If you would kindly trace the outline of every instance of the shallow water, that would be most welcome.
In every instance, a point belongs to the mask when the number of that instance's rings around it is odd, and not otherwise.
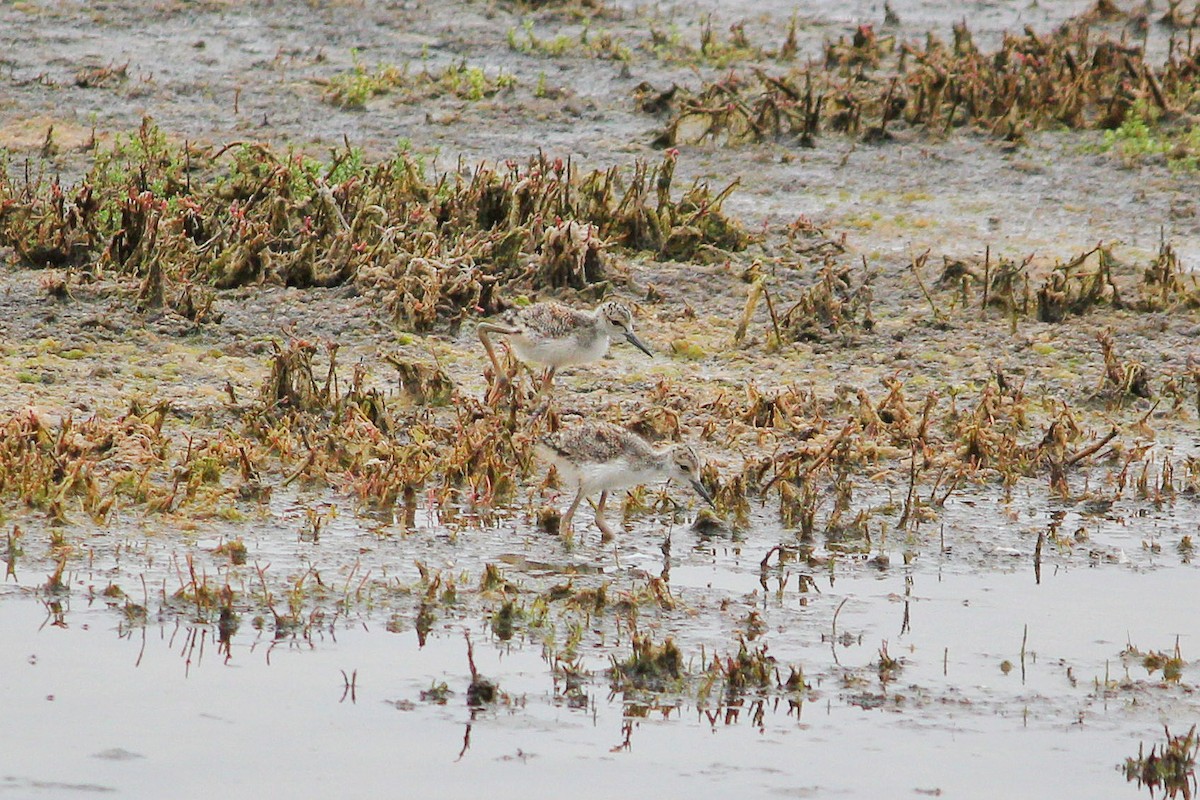
[[[978,573],[960,563],[889,569],[841,568],[815,577],[814,592],[763,590],[756,575],[715,550],[710,562],[675,566],[669,576],[676,596],[699,607],[715,597],[746,598],[771,623],[763,638],[781,665],[801,665],[812,690],[797,709],[781,698],[745,699],[735,715],[714,699],[707,709],[665,696],[654,710],[609,693],[601,654],[583,660],[594,671],[583,708],[568,703],[538,645],[493,641],[484,626],[453,622],[438,626],[421,648],[412,630],[394,635],[370,618],[313,627],[306,636],[276,640],[244,623],[222,653],[213,627],[166,622],[124,629],[116,612],[70,600],[60,615],[11,585],[0,603],[0,687],[9,721],[0,734],[0,792],[10,796],[73,797],[90,794],[191,797],[278,794],[365,797],[402,788],[411,796],[466,796],[485,784],[494,797],[558,796],[568,784],[584,798],[659,791],[702,797],[725,796],[734,789],[770,796],[882,796],[940,789],[945,796],[1122,796],[1123,778],[1113,769],[1143,741],[1158,741],[1163,723],[1184,730],[1199,711],[1189,689],[1200,676],[1189,664],[1179,685],[1159,684],[1140,664],[1119,659],[1125,645],[1191,654],[1198,644],[1193,614],[1177,598],[1192,596],[1198,571],[1189,565],[1150,567],[1125,564],[1047,567],[1038,585],[1030,568]],[[468,709],[465,631],[472,635],[479,671],[498,684],[506,699],[486,709]],[[882,641],[903,666],[895,680],[881,685],[872,666]],[[423,701],[420,692],[444,680],[453,692],[445,705]],[[713,639],[712,631],[683,628],[684,643]],[[341,673],[357,676],[351,695]],[[831,623],[838,605],[836,645]]]
[[[88,565],[68,575],[69,593],[52,605],[40,591],[48,562],[31,552],[0,590],[0,689],[11,724],[0,730],[0,795],[158,797],[166,785],[176,797],[335,793],[347,797],[373,796],[402,787],[414,796],[466,796],[485,784],[493,797],[555,797],[571,784],[583,798],[661,792],[712,798],[745,789],[756,795],[872,797],[939,790],[946,796],[1138,796],[1115,766],[1161,738],[1163,724],[1182,733],[1200,716],[1200,668],[1188,662],[1178,683],[1165,683],[1122,650],[1178,652],[1190,662],[1200,638],[1189,603],[1200,573],[1177,544],[1196,524],[1190,498],[1160,505],[1121,500],[1102,507],[1047,505],[1039,490],[1020,483],[1009,501],[989,490],[947,504],[938,522],[906,537],[879,538],[870,550],[888,563],[818,547],[816,561],[762,562],[774,545],[796,541],[761,507],[735,536],[700,537],[679,517],[639,514],[614,542],[602,545],[582,510],[574,546],[535,531],[519,513],[491,524],[425,507],[393,515],[356,515],[344,498],[278,492],[258,521],[181,538],[153,531],[96,532]],[[801,698],[749,692],[726,706],[719,688],[703,700],[693,686],[654,697],[613,695],[605,670],[629,652],[628,618],[611,607],[589,619],[579,643],[579,666],[590,674],[579,695],[570,696],[545,653],[545,632],[520,625],[508,643],[494,637],[488,620],[500,600],[474,594],[473,583],[486,564],[497,564],[524,606],[567,578],[581,588],[608,582],[610,603],[661,578],[677,606],[639,605],[637,624],[657,641],[674,637],[693,676],[715,656],[733,656],[753,611],[764,625],[749,647],[766,645],[782,678],[798,666],[810,688]],[[251,598],[257,573],[211,553],[223,534],[240,534],[279,597],[281,582],[314,569],[336,588],[371,573],[388,585],[418,581],[417,563],[465,577],[457,606],[443,607],[421,647],[407,593],[394,605],[377,588],[368,601],[315,617],[294,635],[256,629],[247,612],[223,649],[216,626],[190,623],[186,606],[158,612],[179,582],[178,565],[191,553],[198,569]],[[471,636],[480,673],[500,685],[502,701],[477,710],[467,706],[466,634]],[[133,625],[94,593],[111,580],[151,610],[145,626]],[[303,536],[305,509],[338,510],[316,540]],[[421,692],[444,680],[451,692],[445,705],[423,700]],[[902,667],[885,683],[877,669],[883,647]],[[863,508],[889,500],[880,492],[855,499]],[[1045,535],[1039,570],[1034,557],[1039,533]]]
[[[30,551],[0,589],[0,689],[11,724],[0,729],[0,796],[160,796],[164,786],[176,797],[334,794],[361,798],[402,789],[413,796],[468,796],[483,786],[496,798],[559,796],[568,784],[582,798],[618,794],[877,797],[939,791],[947,797],[1139,796],[1115,767],[1161,739],[1163,725],[1182,733],[1200,716],[1200,667],[1192,661],[1200,636],[1190,604],[1200,572],[1179,544],[1196,527],[1193,501],[1184,495],[1155,506],[1144,500],[1059,505],[1045,499],[1040,481],[1019,482],[1008,499],[986,486],[947,504],[937,521],[903,537],[872,521],[871,558],[818,545],[812,561],[762,562],[774,546],[798,541],[774,519],[774,504],[752,508],[749,524],[732,535],[702,537],[689,527],[690,514],[636,514],[613,542],[601,545],[587,509],[580,512],[574,544],[535,531],[521,510],[492,522],[428,505],[389,514],[356,514],[348,498],[280,490],[257,519],[235,527],[220,522],[185,536],[115,526],[86,540],[92,556],[65,578],[69,591],[54,604],[41,589],[52,560]],[[315,570],[334,594],[305,607],[301,629],[277,634],[241,609],[240,627],[223,646],[216,625],[194,624],[189,606],[171,600],[187,555],[215,585],[227,583],[252,606],[260,566],[282,612],[287,585]],[[576,652],[587,679],[573,695],[553,667],[573,612],[553,602],[551,632],[518,621],[511,641],[498,640],[488,620],[505,597],[478,592],[478,577],[488,563],[498,566],[522,609],[568,580],[580,589],[608,584],[609,607],[584,621]],[[709,697],[695,688],[706,663],[735,655],[753,613],[763,625],[748,647],[766,646],[782,681],[795,666],[810,689],[798,697],[776,690],[724,698],[720,680]],[[613,694],[605,670],[630,652],[630,621],[657,641],[676,640],[692,681],[658,696]],[[459,600],[440,605],[422,647],[413,608],[421,593],[418,563],[459,580]],[[479,672],[500,686],[500,702],[470,709],[466,633],[471,636]],[[97,593],[111,581],[149,609],[146,625],[131,624]],[[1174,653],[1187,660],[1178,682],[1168,683],[1126,651]],[[633,613],[616,608],[655,579],[666,582],[674,607],[639,601]],[[235,568],[213,551],[224,535],[244,538],[249,564]],[[856,496],[855,507],[877,507],[891,499],[885,486]],[[304,535],[309,508],[331,515],[318,538]],[[339,608],[338,596],[373,575],[364,599]],[[444,705],[422,699],[422,692],[444,681],[451,692]],[[877,669],[883,649],[902,666],[885,682]],[[1073,477],[1101,481],[1104,467]]]

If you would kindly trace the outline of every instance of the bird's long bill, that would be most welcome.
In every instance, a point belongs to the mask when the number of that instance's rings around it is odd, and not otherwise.
[[[715,502],[711,494],[703,484],[698,480],[691,480],[691,485],[700,496],[711,506],[715,509],[716,507]]]
[[[653,353],[648,348],[632,331],[626,331],[625,337],[629,343],[636,347],[647,355],[653,357]]]

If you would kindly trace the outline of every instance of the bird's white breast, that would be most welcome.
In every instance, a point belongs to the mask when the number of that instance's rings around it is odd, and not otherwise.
[[[574,469],[585,494],[589,495],[603,491],[611,491],[654,482],[661,479],[661,474],[656,470],[638,469],[632,468],[629,462],[622,457],[608,462],[579,464]]]
[[[510,338],[511,346],[517,357],[522,361],[542,364],[556,368],[593,362],[603,357],[609,346],[608,336],[602,335],[596,336],[590,341],[583,341],[575,337],[556,339],[536,339],[521,335]]]

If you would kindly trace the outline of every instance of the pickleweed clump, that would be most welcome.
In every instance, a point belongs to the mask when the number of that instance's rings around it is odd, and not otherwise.
[[[427,65],[418,70],[411,70],[408,65],[380,64],[371,70],[359,60],[357,51],[352,51],[352,68],[329,78],[321,98],[326,102],[344,110],[365,111],[369,101],[377,96],[395,94],[399,102],[412,103],[444,94],[450,94],[467,101],[479,101],[516,86],[516,77],[502,70],[491,76],[483,68],[468,65],[465,61],[450,65],[441,70],[430,70]]]
[[[1173,169],[1194,170],[1200,167],[1200,126],[1178,122],[1166,123],[1162,110],[1146,99],[1139,99],[1127,110],[1124,118],[1118,127],[1104,132],[1102,149],[1116,152],[1125,164],[1134,165],[1154,158],[1165,160]]]
[[[859,25],[853,35],[825,43],[825,61],[773,72],[755,63],[762,57],[741,49],[735,27],[731,47],[719,44],[708,30],[702,50],[753,69],[703,80],[697,89],[676,87],[660,92],[647,83],[638,88],[639,104],[650,114],[665,114],[667,120],[657,143],[664,147],[708,141],[743,145],[784,139],[810,148],[825,133],[842,133],[873,143],[889,141],[900,126],[939,136],[962,127],[980,128],[1006,140],[1019,141],[1030,131],[1062,128],[1104,130],[1104,148],[1117,150],[1129,161],[1156,154],[1183,168],[1195,168],[1200,131],[1186,124],[1169,130],[1156,122],[1162,117],[1195,112],[1194,71],[1196,44],[1179,48],[1161,65],[1149,64],[1142,49],[1097,28],[1096,16],[1087,12],[1062,24],[1048,36],[1027,29],[1023,34],[1006,34],[998,47],[987,53],[977,46],[965,21],[954,26],[952,44],[930,33],[923,44],[904,42],[894,35],[882,35],[870,24]],[[679,49],[666,34],[654,34],[655,52],[664,56]]]
[[[1174,735],[1164,726],[1166,741],[1152,746],[1148,755],[1144,750],[1144,745],[1140,745],[1137,757],[1127,758],[1122,766],[1117,767],[1124,771],[1127,781],[1137,781],[1139,788],[1145,786],[1153,794],[1161,789],[1164,797],[1173,798],[1179,797],[1188,798],[1195,796],[1197,784],[1195,774],[1196,759],[1200,746],[1200,739],[1194,724],[1185,735]]]
[[[46,293],[65,298],[76,275],[112,274],[126,281],[141,311],[171,309],[198,327],[221,320],[219,291],[268,281],[303,288],[355,285],[407,331],[456,330],[469,315],[496,313],[533,291],[567,287],[604,292],[615,280],[608,267],[615,251],[646,252],[660,259],[687,260],[702,252],[734,252],[745,248],[753,238],[740,224],[723,213],[722,204],[736,186],[736,180],[717,193],[699,182],[679,192],[672,185],[678,153],[669,152],[661,161],[580,173],[569,161],[538,156],[526,163],[481,164],[473,171],[434,175],[421,157],[403,146],[389,159],[368,164],[361,150],[347,144],[322,160],[293,149],[278,151],[260,142],[237,142],[221,148],[200,148],[167,136],[147,117],[136,136],[118,136],[96,154],[93,168],[75,187],[9,168],[0,185],[0,247],[11,246],[22,265],[55,268]],[[449,90],[474,95],[488,92],[480,72],[461,66],[448,69]]]

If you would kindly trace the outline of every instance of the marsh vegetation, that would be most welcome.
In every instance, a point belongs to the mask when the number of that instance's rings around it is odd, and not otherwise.
[[[4,78],[12,90],[0,188],[4,404],[0,404],[0,514],[7,608],[39,603],[55,636],[85,619],[127,643],[163,630],[187,666],[253,663],[294,650],[338,655],[340,706],[374,699],[456,736],[452,752],[413,750],[440,764],[469,758],[480,737],[524,753],[506,719],[578,715],[536,740],[542,758],[558,745],[600,771],[610,751],[636,758],[640,740],[726,730],[733,756],[707,752],[667,771],[678,778],[744,757],[764,788],[807,780],[791,758],[761,761],[740,730],[774,742],[854,731],[882,749],[905,731],[869,713],[883,710],[942,735],[972,725],[971,746],[995,736],[1041,769],[1054,731],[1086,730],[1071,792],[1119,792],[1120,776],[1172,797],[1195,791],[1194,626],[1186,610],[1200,479],[1200,364],[1195,355],[1200,239],[1194,195],[1200,54],[1194,9],[1061,5],[953,24],[898,3],[854,13],[767,8],[756,15],[573,2],[424,8],[111,6],[91,21],[112,35],[99,59],[82,40],[80,10],[21,3],[0,16],[29,35]],[[619,422],[652,442],[693,444],[716,509],[702,511],[686,487],[648,485],[611,499],[622,528],[611,543],[577,522],[573,535],[555,525],[564,490],[533,452],[538,439],[581,417]],[[630,304],[655,360],[615,347],[605,364],[566,370],[543,398],[539,376],[511,361],[502,384],[473,334],[478,323],[547,298],[586,308],[611,297]],[[812,775],[813,786],[862,792],[897,786],[839,758]],[[941,761],[941,770],[903,773],[901,791],[972,785]],[[616,744],[574,739],[570,727],[589,713]],[[9,634],[35,652],[45,640],[14,610]],[[409,724],[371,715],[372,729],[420,739]],[[196,58],[156,62],[157,50],[184,42]],[[221,33],[221,21],[254,17],[254,33]]]

